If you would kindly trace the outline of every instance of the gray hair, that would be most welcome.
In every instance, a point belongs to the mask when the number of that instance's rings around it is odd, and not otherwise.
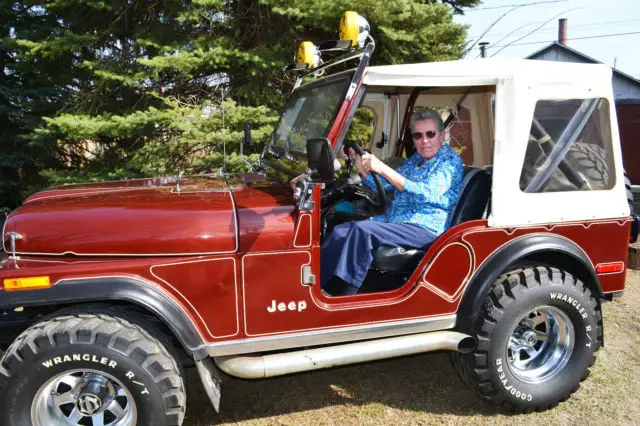
[[[437,124],[439,132],[440,131],[444,130],[444,124],[440,113],[435,110],[431,109],[422,109],[424,110],[419,110],[412,113],[410,120],[410,129],[414,130],[413,129],[415,122],[419,121],[430,120],[434,120]]]

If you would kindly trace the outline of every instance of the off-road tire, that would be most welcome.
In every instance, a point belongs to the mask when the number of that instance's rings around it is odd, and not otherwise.
[[[566,156],[567,161],[577,170],[581,172],[593,187],[596,183],[596,188],[607,188],[609,181],[609,167],[606,158],[606,151],[600,145],[579,142],[575,142],[571,147]]]
[[[453,353],[452,358],[454,366],[465,383],[477,392],[480,397],[513,412],[544,411],[565,400],[579,388],[580,382],[588,376],[590,366],[595,362],[595,353],[602,344],[602,321],[599,303],[584,284],[565,271],[549,267],[532,267],[511,271],[502,275],[494,283],[492,290],[483,305],[483,309],[472,328],[478,343],[475,351],[469,354]],[[531,372],[518,370],[519,365],[513,365],[512,339],[528,314],[534,316],[533,312],[549,312],[567,320],[565,324],[573,330],[572,348],[563,355],[564,362],[555,366],[538,380],[535,375],[525,376]],[[550,338],[544,347],[540,341],[539,354],[544,354],[544,348],[553,348],[554,339]],[[532,356],[531,365],[538,359]]]
[[[635,212],[634,209],[634,196],[631,190],[631,183],[625,171],[624,174],[624,181],[626,193],[627,202],[628,202],[630,209],[630,213],[633,214],[635,213],[640,214],[640,212]]]
[[[31,412],[34,399],[54,377],[60,377],[66,374],[84,377],[88,374],[99,377],[107,377],[127,392],[127,402],[135,412],[135,419],[132,424],[143,425],[180,425],[184,417],[186,405],[186,394],[181,371],[174,358],[163,344],[138,325],[118,317],[104,314],[75,314],[55,317],[36,324],[24,331],[9,347],[0,360],[0,424],[15,425],[37,424],[32,419]]]

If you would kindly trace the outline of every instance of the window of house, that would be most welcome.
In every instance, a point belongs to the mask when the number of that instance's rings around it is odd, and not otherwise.
[[[530,131],[529,139],[520,178],[520,189],[525,192],[554,192],[584,190],[596,190],[611,189],[615,183],[609,111],[609,104],[606,99],[597,98],[593,99],[543,100],[537,102]]]

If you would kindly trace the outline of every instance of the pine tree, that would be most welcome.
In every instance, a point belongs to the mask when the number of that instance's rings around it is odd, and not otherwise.
[[[461,55],[466,28],[452,22],[453,7],[473,7],[479,0],[442,1],[406,0],[383,2],[368,0],[234,0],[151,0],[146,2],[130,0],[31,0],[28,5],[14,2],[11,8],[1,11],[3,42],[0,59],[5,62],[0,82],[0,122],[9,121],[0,140],[2,179],[17,183],[14,167],[5,165],[23,155],[32,184],[38,184],[32,173],[41,168],[40,176],[47,180],[47,184],[149,175],[209,172],[219,170],[236,171],[245,167],[236,154],[244,120],[251,123],[254,140],[265,141],[271,133],[277,114],[292,87],[294,76],[282,74],[282,67],[291,62],[298,40],[337,39],[337,23],[344,10],[355,10],[367,17],[377,44],[373,64],[419,62],[452,59]]]

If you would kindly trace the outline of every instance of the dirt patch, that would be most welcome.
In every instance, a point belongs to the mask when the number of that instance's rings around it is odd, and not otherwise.
[[[628,270],[625,296],[604,305],[605,347],[600,350],[590,376],[570,399],[550,411],[517,416],[505,414],[478,399],[461,381],[449,363],[447,353],[441,352],[258,381],[228,380],[224,383],[222,413],[218,414],[212,409],[193,368],[188,370],[188,407],[185,425],[244,424],[287,424],[306,425],[329,424],[511,424],[631,424],[640,422],[640,310],[640,271]]]

